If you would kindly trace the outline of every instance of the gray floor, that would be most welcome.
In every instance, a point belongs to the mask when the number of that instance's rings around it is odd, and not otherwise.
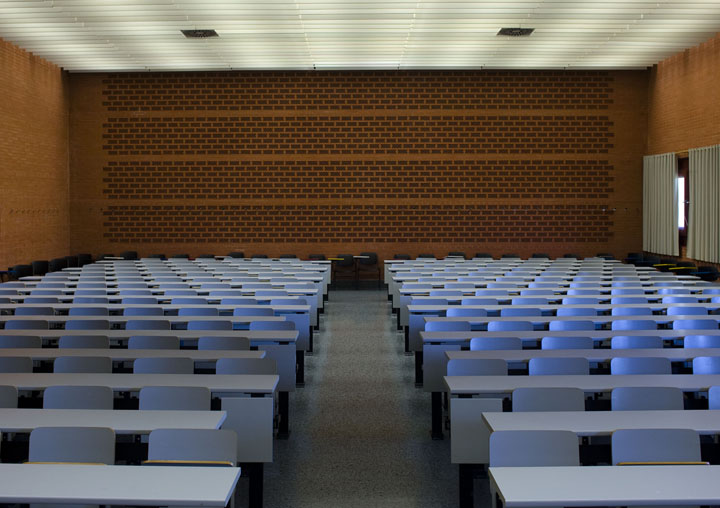
[[[385,290],[337,290],[331,292],[321,323],[321,331],[315,335],[315,354],[306,358],[306,385],[291,394],[291,435],[288,441],[276,441],[275,462],[265,467],[265,506],[269,508],[282,507],[305,508],[336,507],[393,507],[440,508],[457,506],[457,467],[450,463],[449,440],[431,441],[429,433],[430,397],[413,385],[413,359],[403,354],[402,335],[397,331]]]

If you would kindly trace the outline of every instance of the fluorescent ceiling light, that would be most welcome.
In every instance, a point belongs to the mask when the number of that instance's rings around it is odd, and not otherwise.
[[[458,68],[501,67],[512,68],[644,68],[720,33],[720,0],[576,0],[451,0],[447,1],[413,0],[206,0],[0,0],[0,37],[70,70],[79,72],[136,69],[204,69],[329,68],[336,69]],[[186,40],[179,30],[193,30],[213,27],[220,36],[198,41]],[[496,37],[502,27],[535,28],[533,36],[524,38]]]

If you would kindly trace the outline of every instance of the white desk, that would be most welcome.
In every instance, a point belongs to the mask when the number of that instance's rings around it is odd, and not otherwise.
[[[547,330],[549,323],[556,321],[591,321],[596,325],[607,326],[616,321],[637,321],[644,320],[653,321],[658,325],[666,325],[678,320],[696,319],[716,321],[720,321],[720,315],[715,314],[701,315],[671,315],[650,314],[646,315],[606,315],[584,316],[455,316],[451,317],[441,316],[426,316],[422,318],[426,325],[430,322],[468,322],[472,326],[482,326],[486,329],[478,331],[487,331],[487,324],[494,322],[511,322],[528,321]]]
[[[16,356],[29,357],[37,361],[44,361],[53,360],[62,356],[96,356],[109,357],[114,362],[128,362],[140,358],[164,358],[171,357],[190,358],[196,362],[215,362],[220,358],[266,358],[267,352],[260,350],[215,350],[179,349],[174,350],[158,349],[122,349],[62,348],[0,348],[0,357],[12,357]],[[294,388],[294,379],[293,386],[288,388]],[[282,374],[281,379],[280,384],[282,384]]]
[[[621,331],[605,330],[579,331],[517,331],[497,332],[477,331],[455,332],[431,332],[423,331],[419,333],[423,344],[422,351],[415,351],[416,382],[425,384],[429,379],[431,384],[426,387],[426,391],[437,391],[438,387],[444,391],[444,385],[440,387],[438,376],[446,372],[447,352],[452,351],[458,351],[463,347],[469,347],[470,340],[475,337],[520,337],[524,344],[534,344],[545,336],[555,336],[566,337],[583,336],[592,338],[595,343],[602,342],[618,335],[627,335],[631,336],[646,335],[658,336],[666,340],[682,339],[686,335],[720,335],[720,329],[712,330],[665,330],[625,330]]]
[[[282,374],[283,382],[294,379],[298,383],[304,382],[304,351],[296,348],[296,343],[299,331],[295,330],[279,330],[275,331],[253,330],[196,330],[92,330],[11,330],[1,329],[0,335],[11,335],[38,336],[49,341],[54,341],[65,335],[100,335],[107,336],[111,342],[125,343],[132,335],[165,336],[176,336],[184,343],[195,345],[200,336],[229,336],[241,338],[245,337],[249,339],[252,345],[267,353],[267,357],[277,361],[278,372]]]
[[[591,321],[597,326],[609,329],[615,321],[652,321],[659,325],[667,325],[677,320],[699,319],[720,322],[720,315],[660,315],[652,314],[650,315],[637,315],[619,316],[607,315],[585,316],[509,316],[453,317],[410,315],[409,337],[411,347],[416,347],[421,343],[420,332],[425,330],[427,323],[436,322],[468,322],[474,331],[487,332],[487,325],[492,322],[520,322],[527,321],[532,323],[536,329],[548,330],[550,323],[556,321]],[[547,335],[552,335],[554,331],[548,331]]]
[[[491,432],[502,430],[569,430],[581,436],[591,436],[608,435],[618,429],[666,428],[688,428],[705,435],[712,435],[720,433],[720,410],[675,410],[659,411],[568,411],[546,412],[483,412],[482,420]],[[457,436],[453,432],[453,440]]]
[[[450,332],[435,332],[421,331],[420,335],[424,345],[431,344],[448,344],[469,345],[470,339],[476,337],[519,337],[525,342],[536,342],[545,336],[563,336],[567,337],[578,336],[590,337],[597,341],[608,340],[614,336],[623,335],[631,336],[644,335],[658,336],[666,340],[681,339],[687,335],[720,335],[720,329],[697,330],[677,329],[662,329],[658,330],[613,330],[555,331],[542,330],[538,331],[504,331],[498,332],[476,331]]]
[[[492,397],[496,399],[511,398],[514,389],[524,387],[576,387],[587,393],[607,393],[618,387],[676,387],[686,392],[706,392],[711,386],[720,385],[720,375],[678,374],[669,374],[665,375],[558,375],[528,376],[443,376],[445,388],[451,398],[451,411],[454,397],[480,395],[484,398]],[[442,438],[442,414],[441,399],[438,393],[433,392],[431,404],[431,423],[433,438]],[[457,415],[453,411],[453,420]]]
[[[79,320],[84,321],[89,320],[104,321],[109,321],[111,325],[120,325],[124,327],[127,321],[168,321],[171,325],[186,324],[195,321],[231,321],[233,325],[248,324],[255,321],[286,321],[285,316],[234,316],[230,315],[226,316],[189,316],[167,315],[149,316],[115,315],[94,315],[88,316],[60,314],[50,315],[10,315],[0,314],[0,322],[4,323],[17,320],[46,321],[54,325],[61,325],[65,326],[65,323]]]
[[[152,467],[128,466],[52,464],[0,464],[0,503],[57,503],[113,505],[188,506],[211,506],[223,508],[230,502],[240,475],[240,468],[156,466]]]
[[[720,482],[716,481],[720,473],[720,466],[593,466],[589,467],[490,467],[491,490],[496,491],[506,508],[535,508],[561,506],[570,507],[618,506],[643,506],[720,505]]]
[[[62,330],[58,329],[48,330],[43,329],[19,330],[1,329],[0,335],[21,335],[38,336],[48,339],[58,338],[64,335],[101,335],[108,336],[111,340],[126,341],[129,337],[137,335],[149,335],[162,336],[169,335],[176,336],[185,341],[197,340],[201,336],[228,336],[245,337],[256,343],[295,343],[298,335],[298,330],[167,330],[117,330]]]
[[[280,377],[276,375],[233,375],[199,374],[188,375],[180,374],[136,374],[114,373],[110,374],[88,373],[77,374],[73,373],[0,373],[0,385],[9,385],[14,386],[19,390],[34,390],[41,391],[49,386],[62,385],[87,385],[110,386],[114,391],[125,392],[138,392],[143,386],[203,386],[209,388],[211,392],[238,395],[249,394],[271,398],[274,396]]]
[[[298,331],[297,348],[307,351],[312,351],[311,306],[306,304],[290,305],[228,305],[219,304],[221,297],[213,297],[218,303],[209,304],[218,310],[220,317],[209,317],[203,316],[191,317],[195,320],[225,320],[229,319],[236,323],[248,323],[252,321],[269,321],[280,320],[293,321]],[[104,308],[108,309],[110,316],[96,316],[95,318],[121,322],[128,319],[146,320],[150,319],[169,320],[175,322],[183,322],[182,320],[191,316],[180,317],[176,315],[167,313],[176,313],[181,309],[207,309],[209,305],[199,304],[126,304],[118,303],[96,304],[63,303],[31,304],[13,303],[15,304],[0,304],[0,311],[10,311],[14,312],[19,308],[38,307],[51,308],[55,311],[67,316],[67,312],[72,308]],[[156,308],[160,306],[166,314],[162,316],[121,316],[126,307],[141,308]],[[232,316],[233,310],[239,307],[263,310],[270,308],[277,314],[273,316]],[[53,316],[41,317],[17,316],[17,319],[41,319],[52,320]],[[88,316],[77,316],[77,319],[93,318]],[[15,319],[10,316],[3,316],[6,321],[8,318]],[[260,297],[268,300],[272,297]],[[18,301],[25,298],[19,296]]]
[[[502,396],[511,396],[513,390],[522,387],[576,387],[588,393],[610,392],[614,388],[625,386],[649,387],[654,386],[665,386],[676,387],[687,392],[706,392],[711,386],[720,385],[720,375],[680,374],[666,374],[662,375],[555,375],[533,376],[444,376],[445,387],[451,396],[488,394]]]
[[[542,313],[556,313],[559,308],[591,308],[600,313],[610,312],[615,308],[649,308],[655,312],[665,311],[670,307],[706,308],[712,311],[720,309],[720,303],[714,302],[684,303],[663,303],[658,301],[645,303],[631,304],[594,303],[590,304],[563,304],[551,303],[527,305],[511,305],[515,309],[540,309]],[[415,314],[446,313],[448,309],[457,309],[458,305],[409,305],[409,315]],[[511,308],[506,303],[496,305],[463,305],[462,309],[481,309],[498,316],[501,310]],[[568,297],[569,298],[583,298],[582,294]],[[720,296],[707,294],[707,298]],[[485,297],[479,296],[474,298],[480,299]],[[495,297],[490,296],[486,298],[494,299]]]
[[[226,411],[180,411],[120,410],[50,409],[0,408],[0,432],[28,433],[38,427],[54,426],[89,427],[104,427],[111,428],[118,434],[149,434],[152,430],[166,428],[201,429],[220,429],[227,416]]]
[[[448,305],[457,307],[464,298],[484,298],[483,294],[477,296],[473,290],[458,289],[463,292],[462,296],[429,296],[428,290],[413,290],[399,297],[398,313],[400,326],[409,326],[411,313],[433,312],[439,306],[435,305],[431,306],[436,308],[421,309],[423,300],[432,300],[441,299],[446,301]],[[525,288],[496,288],[505,294],[485,297],[508,303],[515,298],[532,298],[545,301],[544,305],[553,305],[557,307],[564,298],[583,298],[584,295],[568,295],[564,293],[558,293],[550,295],[536,295],[520,296],[520,290]],[[586,297],[598,298],[609,303],[610,299],[618,296],[643,296],[651,300],[660,300],[666,296],[688,296],[684,294],[658,294],[656,289],[673,289],[671,288],[655,288],[645,287],[646,292],[641,295],[610,295],[610,288],[605,288],[605,292],[598,295],[587,295]],[[700,291],[708,286],[687,286],[683,289],[691,289],[695,291],[692,295],[702,299],[709,299],[716,295],[709,294],[703,295]],[[449,302],[458,302],[453,305]],[[416,302],[411,305],[411,301]],[[538,304],[533,306],[537,308]]]
[[[423,368],[424,372],[423,387],[426,392],[444,391],[445,387],[442,378],[447,372],[447,360],[452,359],[490,359],[499,358],[511,363],[528,363],[531,358],[557,357],[580,357],[587,358],[590,363],[609,363],[613,358],[636,357],[663,357],[675,362],[686,362],[700,356],[720,356],[720,348],[693,348],[687,349],[679,348],[635,349],[595,349],[543,350],[539,349],[470,351],[466,350],[446,350],[443,357],[437,362],[435,355],[424,359]]]
[[[483,399],[458,399],[452,399],[451,408],[452,417],[451,424],[451,462],[455,464],[488,464],[489,433],[502,430],[569,430],[583,437],[589,437],[607,435],[618,429],[669,428],[688,428],[704,435],[720,435],[720,411],[707,410],[629,411],[568,411],[546,412],[495,412],[483,407]]]
[[[42,391],[49,386],[62,385],[89,385],[108,386],[118,392],[138,392],[143,386],[203,386],[209,388],[212,393],[222,397],[222,409],[228,413],[223,427],[235,430],[238,435],[238,462],[251,462],[255,463],[272,462],[274,405],[274,397],[279,380],[277,375],[211,375],[196,374],[192,375],[172,374],[92,374],[38,373],[0,373],[0,385],[13,385],[19,390]],[[247,397],[241,395],[252,395]]]
[[[197,368],[210,368],[206,364],[214,364],[219,358],[236,358],[259,359],[267,357],[267,352],[260,350],[208,350],[186,349],[179,350],[133,349],[124,349],[60,348],[0,348],[0,357],[29,357],[36,361],[54,361],[57,357],[72,356],[92,356],[109,357],[114,363],[131,362],[139,358],[191,358],[195,363]],[[289,377],[286,372],[278,371],[279,379],[277,389],[279,393],[295,391],[296,384],[294,374]]]

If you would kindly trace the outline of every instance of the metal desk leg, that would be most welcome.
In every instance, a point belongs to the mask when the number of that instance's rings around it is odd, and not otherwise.
[[[431,392],[431,436],[433,440],[440,440],[444,439],[442,421],[443,412],[442,407],[442,392]]]
[[[280,391],[278,394],[278,412],[279,420],[277,438],[280,439],[288,439],[290,431],[289,430],[289,392],[285,391]]]
[[[304,386],[304,351],[300,350],[296,350],[296,386]]]

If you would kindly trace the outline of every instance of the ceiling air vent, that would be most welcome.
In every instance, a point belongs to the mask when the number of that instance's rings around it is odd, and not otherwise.
[[[186,38],[197,38],[201,39],[205,38],[218,37],[217,31],[210,29],[194,29],[192,30],[180,30]]]
[[[497,34],[499,36],[523,37],[531,35],[534,31],[534,28],[501,28]]]

